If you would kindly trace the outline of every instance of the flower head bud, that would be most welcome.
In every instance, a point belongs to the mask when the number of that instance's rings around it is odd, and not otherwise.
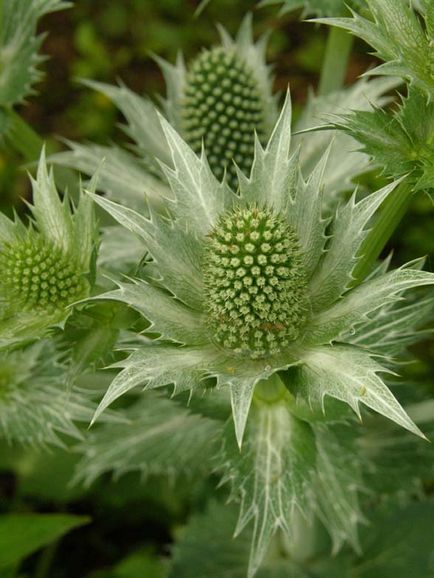
[[[51,312],[61,309],[82,297],[86,291],[86,282],[81,275],[79,267],[60,249],[39,235],[35,233],[22,240],[4,246],[0,252],[0,283],[9,303],[18,305],[25,310]]]
[[[278,353],[296,339],[305,320],[308,306],[305,275],[302,268],[297,238],[289,226],[269,209],[253,206],[224,214],[210,235],[205,257],[205,281],[207,298],[206,305],[210,326],[216,340],[221,346],[252,358],[259,358]]]
[[[246,175],[250,172],[254,151],[254,131],[262,141],[264,133],[264,120],[263,105],[255,77],[247,65],[236,52],[220,47],[203,52],[194,62],[187,76],[182,115],[184,137],[198,155],[201,151],[203,141],[211,168],[218,179],[222,179],[226,169],[229,183],[234,189],[237,185],[237,177],[233,159]]]

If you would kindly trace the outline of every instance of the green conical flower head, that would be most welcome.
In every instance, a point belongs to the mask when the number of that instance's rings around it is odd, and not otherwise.
[[[69,257],[53,244],[35,233],[30,235],[25,239],[12,244],[5,245],[0,255],[0,281],[8,295],[10,302],[18,304],[26,310],[40,310],[44,312],[63,308],[86,294],[86,282],[80,274],[79,269]]]
[[[210,236],[204,262],[209,322],[217,342],[226,348],[253,358],[259,358],[277,353],[296,339],[305,320],[308,306],[305,275],[302,268],[297,239],[291,228],[268,209],[261,209],[254,205],[247,208],[237,209],[222,216]]]
[[[237,188],[237,177],[233,160],[245,174],[249,174],[253,160],[254,148],[254,132],[256,131],[260,140],[264,138],[264,116],[261,96],[253,73],[237,53],[220,47],[205,51],[194,61],[187,76],[182,112],[183,131],[185,138],[195,152],[199,154],[204,143],[210,166],[217,178],[222,179],[226,169],[230,186]]]

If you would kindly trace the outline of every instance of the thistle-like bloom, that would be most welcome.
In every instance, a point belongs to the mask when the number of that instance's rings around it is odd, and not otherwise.
[[[350,289],[351,276],[369,222],[382,202],[394,189],[394,183],[358,202],[353,198],[336,213],[330,240],[325,233],[327,223],[321,216],[322,176],[327,159],[323,159],[306,182],[299,173],[297,153],[289,157],[290,135],[290,101],[288,97],[266,149],[257,141],[250,178],[239,172],[240,192],[238,196],[213,176],[205,156],[198,158],[167,122],[162,121],[172,155],[173,168],[165,166],[165,173],[172,189],[172,219],[165,220],[155,214],[148,218],[101,197],[94,197],[118,222],[140,236],[153,260],[145,269],[146,279],[121,284],[119,289],[98,297],[123,301],[135,308],[152,323],[150,330],[161,337],[138,349],[118,365],[124,368],[112,383],[98,410],[98,414],[118,397],[137,385],[152,388],[173,383],[177,392],[187,389],[201,389],[201,379],[214,376],[219,387],[227,386],[230,391],[237,439],[241,443],[249,409],[256,384],[289,367],[296,367],[297,394],[313,405],[329,396],[345,401],[358,413],[359,403],[367,405],[414,432],[419,432],[377,373],[386,371],[374,358],[376,343],[364,344],[364,329],[375,319],[382,319],[386,336],[389,330],[387,312],[403,291],[434,282],[434,275],[410,266],[386,273],[382,271],[356,288]],[[378,330],[378,343],[387,338]]]
[[[235,191],[238,185],[234,161],[246,175],[250,172],[254,154],[254,131],[263,145],[267,141],[278,117],[278,109],[273,91],[273,79],[266,61],[266,36],[253,41],[251,16],[247,15],[234,39],[220,26],[221,44],[203,51],[187,67],[181,54],[174,65],[158,58],[167,85],[167,98],[160,98],[163,115],[198,155],[204,145],[211,170],[220,181],[226,173],[226,181]],[[145,202],[158,207],[169,192],[168,183],[158,161],[171,165],[170,149],[158,116],[158,110],[149,98],[137,95],[124,86],[117,87],[86,80],[86,85],[103,93],[117,105],[127,121],[125,132],[134,142],[134,148],[127,150],[116,146],[84,145],[70,142],[71,150],[53,155],[52,160],[90,175],[99,170],[98,188],[112,199],[132,208],[143,210]],[[299,131],[318,125],[325,113],[372,109],[371,105],[381,106],[384,102],[384,96],[396,83],[388,78],[369,82],[362,80],[345,90],[326,96],[311,96],[294,130]],[[334,139],[323,181],[325,189],[324,202],[333,205],[340,193],[351,188],[351,180],[371,166],[367,155],[355,151],[357,144],[352,138],[338,131],[333,131]],[[292,144],[293,151],[303,142],[300,163],[302,171],[309,174],[331,142],[331,132],[310,132],[294,138]],[[118,234],[111,228],[107,237],[112,254],[114,247],[109,238]],[[102,158],[107,161],[100,167]]]
[[[30,207],[33,218],[28,228],[19,219],[11,220],[0,213],[0,346],[39,337],[48,327],[62,324],[70,313],[69,305],[89,295],[92,260],[96,244],[96,232],[92,205],[88,198],[82,197],[76,211],[72,213],[67,196],[61,202],[56,189],[52,173],[47,172],[44,153],[42,153],[36,180],[32,180],[33,192],[33,203]]]
[[[403,293],[416,287],[434,284],[434,274],[421,271],[418,262],[388,273],[384,263],[357,287],[351,287],[353,272],[372,217],[394,188],[396,182],[357,202],[354,196],[337,211],[331,224],[322,217],[323,177],[328,158],[326,154],[306,180],[300,175],[298,153],[290,154],[290,101],[289,96],[265,149],[257,139],[250,177],[239,171],[239,195],[215,178],[203,152],[200,159],[167,122],[162,123],[172,156],[171,165],[163,168],[171,189],[169,219],[152,213],[147,217],[102,197],[93,198],[119,222],[141,239],[152,260],[144,267],[144,277],[120,284],[118,288],[96,298],[125,302],[142,314],[149,323],[148,331],[159,339],[139,341],[130,356],[114,366],[122,368],[110,386],[97,411],[95,418],[116,399],[139,385],[149,389],[174,384],[174,394],[187,390],[198,393],[213,386],[230,396],[235,429],[226,430],[219,462],[231,487],[231,495],[241,501],[237,533],[254,520],[249,576],[255,574],[277,527],[291,535],[296,510],[319,515],[330,532],[336,549],[347,539],[357,549],[357,524],[361,517],[353,482],[358,474],[341,445],[346,443],[322,422],[346,416],[346,405],[324,401],[327,396],[348,404],[359,416],[361,403],[417,434],[422,435],[379,375],[389,370],[393,356],[417,336],[416,327],[424,322],[434,303],[429,295],[415,304],[402,299]]]

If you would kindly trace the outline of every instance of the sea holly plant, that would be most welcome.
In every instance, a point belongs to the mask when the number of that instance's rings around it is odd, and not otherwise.
[[[267,35],[254,41],[250,14],[244,20],[234,40],[220,25],[221,44],[204,50],[187,67],[181,54],[174,65],[157,57],[166,81],[167,97],[161,99],[160,111],[196,153],[200,155],[203,144],[207,152],[208,161],[215,176],[220,180],[226,175],[226,181],[234,190],[238,186],[235,164],[248,175],[254,155],[254,131],[264,146],[278,117],[278,94],[273,94],[273,77],[266,61]],[[101,92],[115,103],[126,119],[125,131],[135,144],[127,150],[116,146],[86,145],[69,142],[71,150],[52,155],[51,162],[68,166],[90,175],[99,170],[98,188],[112,199],[132,208],[143,210],[145,201],[161,211],[161,199],[169,194],[168,182],[158,163],[172,164],[168,144],[158,116],[158,107],[148,98],[136,94],[123,85],[118,87],[87,80],[83,83]],[[325,201],[335,205],[341,192],[350,190],[352,179],[369,169],[369,156],[355,153],[357,142],[338,131],[332,131],[325,137],[320,133],[303,133],[303,145],[300,158],[302,170],[308,175],[333,140],[330,163],[324,170]],[[350,88],[322,96],[311,95],[299,123],[294,126],[295,133],[318,125],[324,114],[332,111],[370,110],[373,105],[381,106],[387,102],[386,94],[396,85],[396,80],[376,80],[372,82],[362,80]],[[294,139],[294,149],[298,146],[300,139]],[[107,161],[101,166],[102,158]]]
[[[92,204],[87,196],[82,196],[74,210],[67,195],[61,201],[56,188],[52,171],[48,172],[44,153],[42,153],[36,178],[32,178],[33,204],[29,206],[31,215],[28,227],[17,217],[10,219],[1,213],[0,223],[0,348],[41,337],[50,327],[61,326],[72,312],[70,305],[89,295],[93,282],[94,273],[93,269],[97,242],[95,223]]]
[[[413,75],[411,90],[398,107],[383,111],[395,78],[363,79],[342,90],[344,57],[335,69],[326,65],[318,96],[311,95],[296,124],[292,124],[289,92],[281,109],[266,59],[266,37],[254,41],[249,15],[234,39],[222,28],[220,45],[203,51],[187,66],[180,55],[175,66],[159,59],[168,86],[159,106],[124,87],[85,81],[115,102],[127,120],[128,147],[70,144],[70,150],[51,159],[97,175],[75,201],[59,194],[42,152],[26,219],[0,217],[0,434],[8,443],[37,447],[78,445],[57,464],[53,455],[38,487],[45,498],[57,471],[77,484],[97,484],[104,475],[104,492],[93,492],[101,512],[108,512],[114,494],[135,515],[153,483],[163,504],[163,486],[170,486],[170,532],[164,546],[172,539],[170,569],[146,548],[113,567],[113,575],[188,576],[246,578],[384,576],[411,568],[424,578],[432,571],[432,501],[426,495],[431,491],[433,450],[424,438],[433,437],[434,407],[414,382],[401,383],[398,376],[410,356],[407,348],[431,334],[434,274],[424,271],[423,259],[393,269],[390,258],[376,259],[389,237],[403,195],[431,188],[432,114],[427,88]],[[395,30],[396,14],[407,17],[410,9],[399,2],[392,21],[380,17],[389,1],[349,2],[355,19],[377,20],[383,37]],[[285,6],[305,8],[304,14],[341,17],[349,12],[342,2],[288,2]],[[391,182],[372,193],[352,182],[362,172],[380,167]],[[427,37],[431,34],[431,4],[420,1],[418,19],[408,18],[410,30],[417,24]],[[117,224],[101,228],[102,250],[100,260],[94,207]],[[47,575],[54,550],[43,553],[36,575]],[[20,474],[28,475],[38,458],[24,453]],[[61,4],[35,0],[28,15]],[[331,35],[325,61],[344,46]],[[414,67],[403,42],[401,65]],[[126,477],[116,485],[108,484],[107,473]],[[19,0],[9,0],[5,14],[15,4],[22,17]],[[312,131],[323,119],[331,122],[321,131]],[[90,432],[79,426],[93,422]]]
[[[96,298],[124,302],[143,315],[150,324],[147,332],[160,338],[136,343],[131,354],[113,367],[121,368],[97,409],[95,420],[113,402],[138,386],[152,389],[173,383],[175,395],[189,390],[194,397],[213,383],[217,392],[224,391],[231,401],[234,428],[228,428],[219,463],[232,487],[232,495],[242,499],[238,531],[254,520],[249,576],[254,575],[277,528],[291,537],[296,512],[308,517],[314,500],[316,511],[326,522],[337,545],[345,538],[356,543],[354,525],[346,523],[339,508],[333,510],[321,496],[335,482],[325,479],[327,468],[338,470],[342,466],[329,464],[326,438],[317,422],[326,419],[331,397],[330,422],[347,418],[346,404],[360,417],[362,405],[374,410],[418,436],[424,436],[398,402],[384,380],[394,361],[388,353],[395,346],[397,317],[408,312],[404,298],[410,290],[434,284],[434,274],[422,271],[418,261],[388,272],[387,264],[374,270],[369,277],[351,288],[352,273],[361,256],[360,249],[377,211],[398,185],[397,181],[358,201],[355,195],[336,210],[331,224],[322,217],[322,181],[328,155],[325,155],[306,180],[299,170],[298,152],[290,153],[291,105],[289,95],[265,148],[257,138],[250,176],[238,170],[239,194],[215,178],[203,151],[199,158],[168,122],[161,120],[173,160],[162,168],[171,187],[170,215],[162,217],[152,210],[148,217],[103,197],[91,195],[115,220],[142,239],[151,259],[138,278],[119,283],[119,288]],[[410,333],[424,322],[426,310],[411,311]],[[353,501],[353,523],[361,518]],[[369,337],[376,331],[375,342]]]

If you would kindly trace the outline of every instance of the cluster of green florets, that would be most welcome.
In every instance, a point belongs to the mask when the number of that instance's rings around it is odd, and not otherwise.
[[[210,235],[204,259],[204,276],[207,296],[206,305],[210,325],[216,341],[223,347],[253,358],[259,358],[278,353],[296,339],[305,320],[308,307],[305,276],[302,267],[297,239],[290,227],[270,210],[254,207],[239,209],[222,216]]]
[[[38,235],[33,233],[27,239],[3,246],[0,255],[0,285],[8,303],[18,305],[25,310],[32,310],[48,312],[63,308],[78,299],[84,296],[86,289],[86,282],[82,277],[76,264],[60,249]]]
[[[210,167],[218,179],[222,179],[226,170],[229,184],[235,189],[238,181],[233,160],[245,174],[249,174],[253,160],[254,148],[254,131],[263,141],[264,125],[263,103],[253,73],[236,52],[219,47],[204,52],[195,60],[188,74],[186,84],[182,113],[183,130],[185,139],[198,155],[204,142]]]

